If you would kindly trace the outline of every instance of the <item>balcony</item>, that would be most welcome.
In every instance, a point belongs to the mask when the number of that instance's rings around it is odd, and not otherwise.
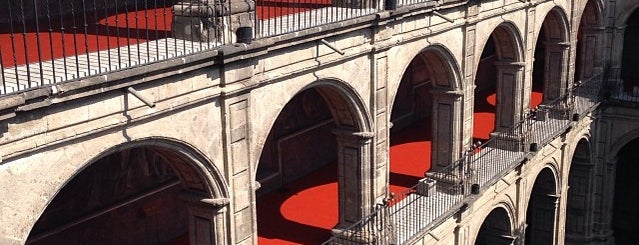
[[[554,101],[540,105],[528,114],[519,122],[507,130],[493,135],[488,141],[465,151],[462,157],[448,167],[435,173],[428,172],[425,179],[436,184],[426,192],[422,190],[424,184],[420,183],[405,192],[395,196],[378,205],[375,211],[363,220],[346,229],[333,231],[333,237],[323,244],[404,244],[418,238],[422,234],[457,213],[464,210],[473,199],[474,195],[481,193],[485,188],[489,187],[524,162],[527,157],[542,148],[551,141],[566,132],[574,121],[578,121],[598,106],[601,100],[602,73],[582,82],[578,82],[568,93]]]
[[[96,0],[90,1],[50,0],[42,1],[2,0],[5,7],[1,12],[0,30],[0,96],[40,87],[102,75],[148,64],[190,55],[203,51],[217,49],[223,45],[238,42],[250,42],[253,36],[258,39],[280,35],[304,29],[342,21],[374,13],[384,8],[372,0],[352,1],[330,0],[258,0],[254,6],[250,3],[242,5],[236,3],[231,9],[230,2],[186,0],[126,0],[114,1]],[[233,23],[233,19],[249,19],[252,23]],[[244,26],[253,26],[254,28],[240,28]]]

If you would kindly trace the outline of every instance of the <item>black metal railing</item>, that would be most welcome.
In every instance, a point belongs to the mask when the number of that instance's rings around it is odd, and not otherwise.
[[[323,244],[403,244],[411,241],[421,234],[465,207],[465,203],[468,197],[481,193],[482,189],[490,186],[507,174],[524,160],[527,154],[538,151],[546,144],[563,133],[569,126],[572,121],[578,120],[591,111],[602,101],[602,75],[600,74],[582,82],[578,82],[564,95],[552,101],[544,103],[522,117],[520,121],[509,128],[492,134],[490,140],[475,145],[463,153],[462,157],[444,169],[429,172],[418,184],[398,195],[393,196],[375,209],[371,215],[352,226],[334,234],[332,238]],[[373,229],[369,227],[384,227],[384,229]],[[379,230],[381,234],[370,234]],[[361,237],[371,238],[366,241]]]
[[[344,229],[334,230],[332,231],[333,235],[330,240],[323,243],[323,245],[334,244],[346,245],[367,244],[393,244],[393,235],[394,229],[389,219],[388,210],[384,204],[380,205],[377,205],[375,211],[358,222]]]
[[[256,38],[266,37],[284,34],[304,29],[323,25],[329,23],[338,22],[378,12],[383,7],[378,5],[378,1],[370,0],[257,0],[256,5]]]
[[[608,103],[618,104],[623,105],[636,106],[637,103],[639,103],[639,85],[634,85],[639,83],[639,81],[631,80],[623,80],[616,83],[608,85],[608,88],[605,95]]]
[[[174,0],[0,0],[3,7],[0,11],[0,64],[1,78],[0,95],[27,89],[106,73],[171,58],[185,55],[219,46],[220,42],[212,39],[193,42],[195,33],[191,32],[189,36],[176,38],[172,26],[175,17],[173,7],[177,5],[186,6],[209,3],[201,0],[180,1]],[[196,18],[183,20],[194,27],[199,24]],[[209,19],[215,19],[215,11],[209,11]],[[228,37],[215,37],[220,40]]]

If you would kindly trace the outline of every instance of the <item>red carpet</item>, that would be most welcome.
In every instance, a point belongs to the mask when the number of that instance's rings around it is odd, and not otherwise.
[[[88,24],[86,28],[86,36],[83,20],[84,16],[76,16],[75,20],[70,17],[52,19],[51,33],[48,32],[49,24],[46,20],[39,23],[40,32],[38,37],[36,27],[34,23],[24,26],[20,23],[14,23],[13,27],[8,24],[0,25],[0,50],[2,57],[2,64],[3,68],[30,63],[65,57],[134,44],[146,41],[166,37],[170,35],[172,16],[171,8],[159,8],[111,15],[105,19],[99,12],[97,18],[91,15],[86,17]],[[14,36],[10,32],[12,27],[14,31]],[[26,30],[24,35],[21,33]]]
[[[259,244],[263,245],[278,244],[318,244],[330,238],[330,230],[337,224],[338,212],[336,165],[334,164],[325,167],[310,175],[287,185],[279,191],[267,194],[259,198],[257,206],[258,214],[258,222]],[[391,192],[402,193],[408,188],[416,184],[417,180],[423,177],[425,171],[430,168],[430,132],[427,121],[423,121],[398,132],[392,134],[390,151],[391,171]]]
[[[332,0],[262,0],[256,2],[256,11],[258,19],[262,20],[285,15],[297,13],[319,8],[332,6]]]
[[[277,192],[267,194],[257,200],[259,245],[281,244],[318,244],[330,238],[330,231],[337,223],[338,213],[336,169],[336,164],[325,167],[310,175],[287,185]],[[402,130],[391,134],[390,161],[390,191],[399,194],[416,184],[417,180],[423,178],[424,172],[430,169],[431,163],[431,141],[430,120],[426,120],[414,124]],[[489,112],[494,109],[495,97],[493,95],[482,98],[485,103],[481,103],[475,115],[474,138],[488,138],[488,134],[493,130],[494,120],[494,113]],[[542,94],[537,92],[532,93],[531,105],[537,105],[541,102]]]
[[[482,95],[475,95],[479,97],[475,99],[475,104],[473,136],[475,142],[478,140],[484,142],[489,139],[490,133],[494,130],[495,118],[495,113],[496,95],[493,93],[486,96],[480,97]],[[540,92],[532,91],[530,101],[530,108],[534,108],[541,104],[544,95]]]
[[[7,68],[32,63],[66,57],[135,44],[142,42],[168,37],[171,35],[171,30],[173,15],[171,7],[162,7],[154,9],[131,11],[124,13],[105,15],[101,9],[97,14],[92,11],[87,12],[86,20],[87,25],[85,30],[84,22],[85,16],[79,14],[74,18],[67,16],[63,18],[57,17],[51,17],[51,23],[47,20],[42,20],[38,23],[39,29],[39,36],[35,23],[22,24],[17,21],[13,25],[7,24],[0,24],[0,58],[2,68]],[[306,11],[312,9],[332,6],[331,0],[273,0],[271,1],[258,1],[256,11],[258,19],[266,19]],[[48,31],[49,27],[52,31]]]

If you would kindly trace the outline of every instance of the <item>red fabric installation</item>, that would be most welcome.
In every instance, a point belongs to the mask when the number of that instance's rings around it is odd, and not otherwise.
[[[2,55],[2,64],[3,68],[65,57],[130,45],[169,36],[172,23],[172,12],[170,7],[117,14],[112,15],[106,18],[90,15],[86,17],[88,23],[85,36],[84,16],[76,16],[75,23],[71,17],[51,19],[52,27],[46,19],[39,22],[39,37],[37,33],[36,23],[31,23],[25,26],[21,23],[7,24],[0,25],[0,51]],[[67,62],[75,62],[75,58],[70,58]],[[50,34],[48,28],[53,30]],[[60,30],[64,27],[64,33]],[[13,28],[13,35],[10,33]],[[104,13],[98,13],[99,16]]]
[[[474,115],[473,139],[484,142],[489,139],[490,134],[494,129],[495,119],[495,115],[496,95],[492,93],[479,100],[476,100]],[[534,91],[531,93],[530,104],[530,108],[534,108],[541,104],[544,95],[540,92]]]
[[[262,0],[257,2],[256,11],[258,19],[262,20],[306,11],[319,8],[328,7],[332,6],[332,0]]]

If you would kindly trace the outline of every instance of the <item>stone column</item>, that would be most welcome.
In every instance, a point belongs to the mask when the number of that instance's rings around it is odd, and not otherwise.
[[[593,165],[588,159],[575,155],[571,164],[569,176],[569,182],[568,197],[566,211],[566,228],[565,230],[566,244],[586,244],[592,241],[593,223],[594,193],[592,181],[594,177],[592,169]]]
[[[431,171],[436,171],[446,167],[458,160],[462,151],[462,140],[461,136],[463,116],[462,107],[462,102],[463,91],[454,91],[439,89],[433,89],[430,91],[433,96],[433,121],[431,129],[432,131],[432,147],[431,151],[432,157],[432,167]]]
[[[491,134],[491,138],[498,138],[505,142],[500,144],[496,147],[504,148],[505,150],[518,151],[525,149],[525,139],[522,126],[512,130],[512,126],[521,121],[523,118],[524,107],[523,102],[524,85],[522,80],[524,72],[525,63],[521,62],[496,62],[498,80],[497,85],[497,97],[496,110],[495,131]]]
[[[570,43],[564,42],[544,42],[546,51],[545,55],[544,80],[543,103],[540,108],[545,109],[549,116],[556,119],[566,119],[570,114],[572,107],[570,97],[566,97],[558,103],[553,103],[552,106],[545,105],[560,98],[569,92],[568,75],[568,62],[570,50]],[[545,119],[542,115],[541,119]]]
[[[496,62],[495,64],[497,68],[497,97],[495,131],[498,132],[506,132],[506,130],[521,120],[522,116],[523,108],[522,102],[523,98],[523,84],[522,80],[525,64],[522,62]]]
[[[570,43],[566,42],[544,42],[545,50],[546,50],[544,60],[545,58],[544,77],[544,89],[543,93],[544,101],[547,102],[554,100],[567,93],[568,86],[568,62],[570,47]]]
[[[226,233],[227,229],[226,225],[227,207],[229,203],[229,199],[225,198],[218,198],[214,199],[189,192],[183,192],[180,196],[187,206],[189,217],[189,240],[191,245],[210,245],[215,244],[220,245],[229,244]]]
[[[576,78],[580,81],[583,81],[603,71],[603,59],[601,50],[603,49],[603,43],[600,38],[605,30],[604,28],[583,28],[581,34],[582,35],[578,52],[579,53],[577,64],[580,64],[579,74],[576,74]]]
[[[612,227],[612,223],[614,203],[615,177],[616,173],[617,157],[609,160],[601,167],[601,177],[597,184],[599,188],[600,196],[595,204],[595,209],[599,212],[594,216],[593,237],[593,242],[590,244],[615,244],[615,242]]]
[[[624,34],[626,26],[614,27],[612,35],[612,44],[610,56],[610,71],[608,75],[608,85],[611,89],[615,89],[614,93],[623,93],[623,82],[621,78],[621,72],[622,60],[624,41]]]
[[[238,41],[236,33],[239,27],[253,27],[254,19],[255,3],[251,0],[231,0],[228,2],[225,0],[182,0],[173,6],[173,15],[174,13],[172,28],[174,37],[179,39],[200,42],[226,44],[227,43],[234,43]]]
[[[374,168],[371,162],[371,151],[372,139],[375,133],[369,132],[354,132],[349,130],[339,129],[334,129],[333,132],[336,136],[337,141],[338,163],[339,212],[339,220],[335,229],[340,230],[344,229],[361,220],[373,211],[375,197],[373,188],[374,178]]]

